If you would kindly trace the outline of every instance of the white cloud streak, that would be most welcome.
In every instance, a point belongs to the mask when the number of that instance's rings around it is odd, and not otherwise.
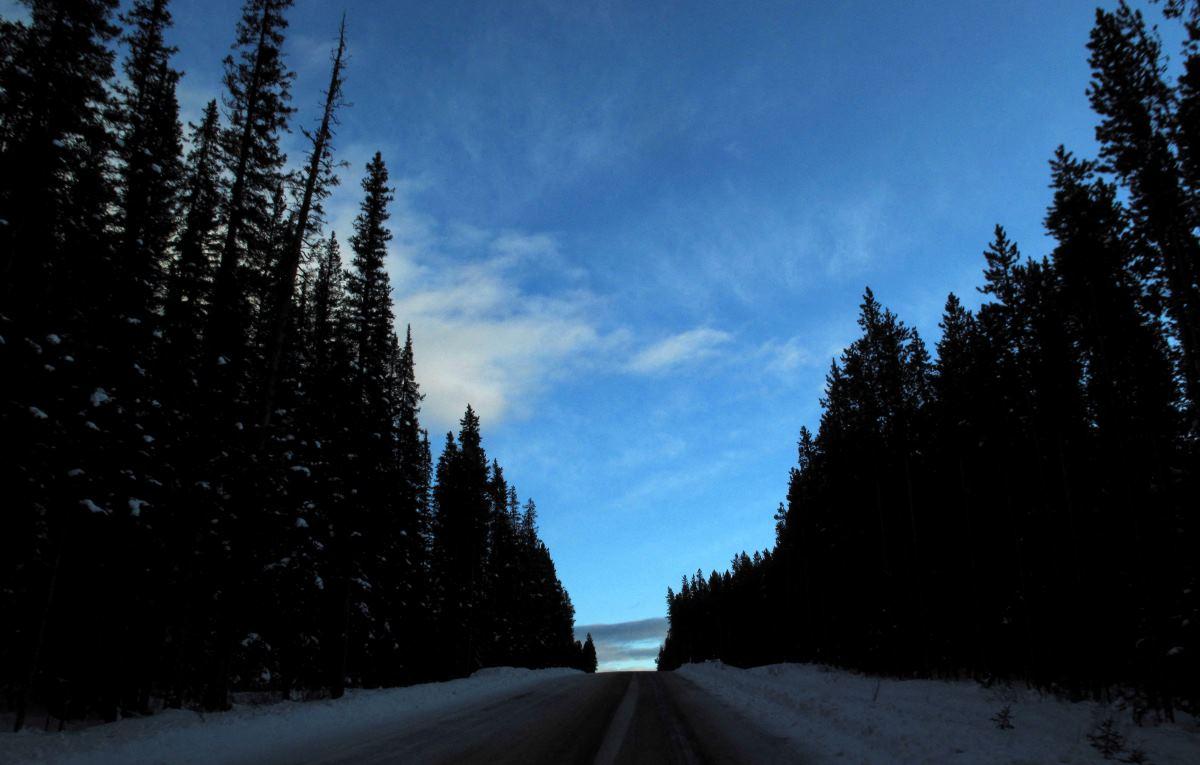
[[[734,338],[727,332],[705,327],[701,327],[673,335],[649,346],[636,354],[628,365],[630,371],[641,374],[661,374],[681,366],[692,364],[717,356],[722,348]]]
[[[422,419],[433,432],[454,427],[469,402],[489,422],[527,415],[536,395],[551,383],[570,373],[586,352],[603,344],[594,315],[595,298],[582,289],[567,289],[544,295],[525,285],[547,275],[572,279],[573,271],[560,252],[553,234],[488,230],[465,224],[444,224],[415,209],[411,199],[425,187],[425,181],[404,178],[395,182],[396,193],[389,225],[394,234],[387,265],[393,288],[393,305],[399,333],[409,324],[413,331],[418,381],[425,396]],[[345,239],[355,211],[348,203],[331,212],[331,220]]]
[[[582,641],[587,634],[591,634],[596,648],[600,671],[616,671],[634,669],[653,669],[660,644],[665,640],[668,625],[666,618],[659,617],[622,623],[583,625],[575,628],[576,639]]]

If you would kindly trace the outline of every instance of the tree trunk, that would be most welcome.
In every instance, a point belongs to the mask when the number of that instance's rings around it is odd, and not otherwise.
[[[14,728],[14,732],[18,732],[23,728],[27,713],[29,699],[36,677],[41,654],[43,648],[48,621],[53,605],[62,557],[61,547],[55,557],[47,589],[47,594],[40,618],[27,676],[18,701]]]
[[[335,112],[341,97],[341,75],[345,45],[345,20],[343,16],[336,53],[333,64],[320,127],[314,137],[302,200],[285,258],[279,264],[275,302],[275,312],[268,353],[268,366],[261,423],[261,439],[265,441],[273,412],[276,387],[278,383],[279,371],[301,257],[304,240],[325,153],[330,139]]]

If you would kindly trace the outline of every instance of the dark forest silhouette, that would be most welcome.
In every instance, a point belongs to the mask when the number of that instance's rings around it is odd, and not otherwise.
[[[1044,224],[1057,243],[1048,259],[1024,260],[1000,226],[985,253],[984,304],[974,314],[949,295],[934,361],[919,336],[865,291],[859,321],[861,336],[831,365],[817,433],[803,427],[773,550],[735,557],[728,572],[685,577],[678,591],[667,590],[669,633],[657,659],[660,670],[711,658],[742,666],[781,661],[816,661],[878,673],[1019,681],[1079,698],[1130,689],[1141,707],[1165,712],[1200,701],[1200,594],[1197,590],[1200,396],[1200,2],[1172,1],[1164,11],[1186,27],[1183,75],[1168,83],[1160,40],[1141,15],[1121,3],[1113,12],[1098,11],[1089,46],[1093,78],[1087,94],[1098,117],[1099,159],[1083,161],[1060,147],[1050,163],[1053,196]]]
[[[534,502],[523,504],[481,445],[480,420],[469,407],[435,465],[421,423],[412,337],[397,338],[384,259],[388,240],[389,173],[379,153],[367,165],[346,269],[338,240],[324,231],[323,204],[335,182],[334,142],[345,74],[345,24],[333,52],[327,89],[300,168],[290,171],[279,140],[293,123],[292,80],[282,52],[291,0],[246,0],[224,71],[223,105],[211,101],[184,143],[175,90],[180,77],[163,33],[172,24],[167,0],[137,0],[118,20],[116,0],[26,0],[29,23],[0,22],[0,478],[4,509],[0,519],[0,704],[16,712],[18,729],[34,706],[60,718],[142,713],[156,704],[226,708],[235,689],[299,696],[459,676],[492,664],[596,666],[573,636],[573,608],[538,532]]]

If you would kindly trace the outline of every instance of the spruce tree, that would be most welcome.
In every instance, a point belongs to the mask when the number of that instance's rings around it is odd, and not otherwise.
[[[292,0],[245,0],[233,47],[236,52],[225,58],[226,107],[229,123],[221,137],[222,154],[229,185],[223,212],[224,234],[214,286],[207,336],[209,363],[229,369],[218,375],[219,380],[237,372],[243,362],[245,334],[253,325],[246,282],[261,273],[269,256],[270,200],[279,189],[285,158],[279,146],[279,135],[286,130],[291,115],[290,88],[293,76],[283,61],[282,48],[287,22],[283,13],[292,6]]]
[[[120,197],[122,233],[119,254],[120,282],[132,292],[118,296],[122,313],[145,322],[162,298],[164,267],[176,223],[176,201],[181,185],[181,133],[175,89],[181,75],[169,62],[176,49],[166,45],[163,35],[172,22],[167,0],[137,0],[121,19],[129,29],[123,38],[129,50],[123,66],[127,84],[118,87],[120,136],[119,153],[122,164]]]
[[[366,167],[367,174],[362,183],[364,195],[350,241],[354,254],[354,273],[348,284],[351,330],[359,365],[359,394],[363,401],[379,405],[387,387],[388,355],[394,333],[389,283],[384,264],[387,254],[387,245],[393,236],[385,225],[390,215],[387,208],[394,196],[388,184],[388,171],[378,151]]]
[[[1194,408],[1200,388],[1200,241],[1196,236],[1197,206],[1185,187],[1178,157],[1172,147],[1174,94],[1163,78],[1161,43],[1147,28],[1142,14],[1121,2],[1115,11],[1098,10],[1089,45],[1093,79],[1088,92],[1093,108],[1102,118],[1095,131],[1105,169],[1115,174],[1129,188],[1132,220],[1139,233],[1151,245],[1141,253],[1139,268],[1160,280],[1165,294],[1165,305],[1181,350],[1181,372],[1189,400]],[[1188,125],[1183,134],[1186,145]]]
[[[1169,18],[1182,20],[1186,34],[1183,46],[1183,71],[1178,80],[1175,96],[1177,104],[1173,122],[1174,138],[1180,161],[1182,175],[1189,192],[1193,216],[1200,216],[1200,4],[1194,0],[1167,0],[1164,4],[1164,11]]]
[[[582,658],[581,667],[585,672],[592,673],[596,672],[598,665],[596,650],[591,634],[588,633],[582,647]]]
[[[113,147],[112,131],[105,118],[112,105],[107,85],[113,73],[113,54],[109,46],[117,31],[112,18],[117,0],[83,0],[66,4],[47,0],[25,0],[31,18],[28,27],[13,44],[0,88],[4,92],[3,139],[0,151],[0,260],[5,278],[0,297],[0,311],[16,322],[31,316],[63,318],[95,306],[111,262],[105,235],[105,223],[111,201],[109,171]]]
[[[14,508],[0,553],[12,568],[5,573],[3,606],[16,628],[4,637],[2,653],[13,658],[5,676],[15,702],[17,729],[23,725],[28,700],[49,690],[44,680],[56,674],[99,686],[102,670],[87,666],[90,646],[82,644],[75,618],[86,619],[92,596],[88,585],[106,581],[112,572],[110,548],[81,545],[80,540],[91,532],[101,543],[113,529],[88,509],[107,507],[104,495],[115,490],[114,477],[106,470],[110,441],[90,429],[88,416],[79,416],[99,388],[110,295],[115,288],[110,227],[113,134],[106,117],[111,108],[108,84],[113,72],[114,0],[62,3],[30,0],[28,26],[4,25],[0,87],[0,331],[1,401],[0,481],[5,487],[6,506]],[[62,475],[77,468],[88,481],[63,482]],[[104,631],[91,645],[105,644],[113,631]]]
[[[267,367],[263,398],[263,427],[269,425],[274,406],[275,388],[278,383],[280,362],[285,342],[285,332],[289,322],[296,280],[306,239],[319,228],[323,212],[322,203],[338,180],[333,171],[332,137],[338,108],[344,105],[342,96],[344,81],[345,21],[343,16],[338,43],[333,55],[330,78],[326,91],[321,120],[315,133],[304,132],[312,144],[295,217],[285,235],[282,251],[274,266],[270,324],[266,353]]]
[[[452,676],[462,676],[481,666],[484,636],[480,610],[483,593],[490,507],[488,466],[481,442],[478,417],[469,405],[461,421],[457,442],[451,434],[447,434],[446,447],[439,462],[434,490],[434,556],[439,593],[439,631],[444,652],[442,662]]]
[[[220,215],[221,169],[219,158],[219,117],[217,104],[214,99],[207,104],[200,124],[191,124],[190,149],[186,164],[182,205],[183,224],[176,246],[176,254],[169,268],[164,314],[164,335],[172,357],[169,367],[184,373],[183,378],[194,386],[199,359],[196,335],[208,322],[214,272],[215,237]]]

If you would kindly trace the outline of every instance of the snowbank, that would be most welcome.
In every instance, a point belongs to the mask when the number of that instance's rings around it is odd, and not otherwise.
[[[1101,704],[1065,702],[1023,689],[986,689],[975,683],[878,679],[812,665],[782,664],[743,670],[713,662],[683,666],[677,672],[763,726],[766,731],[789,739],[814,762],[873,763],[1002,763],[1014,765],[1090,764],[1106,762],[1087,738],[1105,718],[1113,718],[1126,743],[1126,751],[1110,762],[1140,748],[1154,765],[1195,765],[1200,762],[1200,727],[1197,720],[1181,713],[1174,724],[1134,726],[1130,712]],[[1010,707],[1012,729],[1002,731],[992,719],[1005,706]]]
[[[292,749],[298,751],[336,737],[354,736],[355,731],[381,724],[415,723],[458,708],[499,698],[553,678],[578,673],[569,669],[534,670],[492,667],[465,679],[384,690],[349,690],[343,699],[302,702],[282,702],[265,706],[237,706],[229,712],[204,714],[173,709],[150,717],[126,720],[65,733],[45,733],[35,728],[16,734],[0,732],[0,763],[48,762],[61,763],[179,763],[261,762]]]

